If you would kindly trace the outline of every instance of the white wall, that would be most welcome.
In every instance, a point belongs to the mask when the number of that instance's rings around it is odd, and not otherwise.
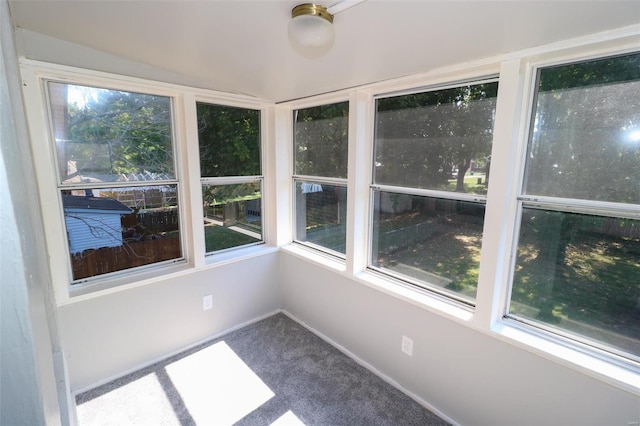
[[[50,283],[47,276],[46,257],[41,240],[42,231],[39,221],[35,179],[31,171],[29,146],[20,93],[17,63],[7,1],[0,0],[0,225],[0,338],[0,425],[19,425],[60,424],[66,420],[66,398],[63,363],[58,344],[56,322]]]
[[[57,312],[69,373],[70,388],[76,391],[101,383],[205,339],[270,313],[282,307],[443,413],[455,422],[465,425],[626,425],[640,419],[640,403],[638,397],[436,314],[366,286],[344,275],[324,268],[285,252],[271,253],[213,268],[204,268],[183,276],[64,304]],[[24,354],[5,356],[3,332],[3,384],[6,359],[23,362],[31,368],[21,380],[25,385],[16,396],[29,403],[15,412],[42,417],[37,401],[28,401],[29,396],[38,394],[38,365],[46,370],[48,363],[38,363],[31,354],[34,343],[26,335]],[[5,190],[30,175],[5,158],[11,178],[0,176],[0,206],[12,206]],[[289,209],[279,196],[277,243],[286,243]],[[25,276],[11,275],[3,267],[0,272],[3,284],[3,303],[5,281],[24,287]],[[402,334],[414,339],[414,355],[410,358],[399,351]],[[17,271],[24,271],[32,262],[14,254],[11,258]],[[34,242],[43,235],[40,227],[31,224],[23,228]],[[202,295],[213,294],[214,308],[208,311],[202,311]],[[288,174],[279,170],[277,189],[288,188]],[[34,197],[17,212],[39,211]],[[20,318],[11,320],[15,332],[28,317],[21,313]],[[45,330],[35,340],[46,346],[49,340]],[[285,155],[273,162],[272,169],[289,161]],[[13,299],[23,307],[28,302],[17,292]],[[289,142],[274,148],[285,154]],[[35,293],[30,300],[37,303],[41,296]],[[277,128],[283,135],[290,131]],[[7,0],[0,0],[4,9]],[[33,413],[27,411],[35,404]],[[55,317],[49,326],[55,326]]]
[[[285,310],[358,357],[457,423],[463,425],[599,425],[626,425],[640,419],[640,399],[636,396],[601,382],[455,322],[403,301],[348,278],[340,273],[313,264],[282,250],[280,257],[281,282],[283,287],[283,306]],[[404,334],[414,340],[413,356],[409,357],[400,351],[401,338]]]
[[[60,324],[65,352],[68,361],[71,390],[76,391],[101,383],[205,339],[278,310],[281,305],[280,289],[277,282],[277,252],[272,253],[208,269],[203,269],[187,275],[62,306],[59,309]],[[213,295],[213,310],[202,311],[202,297],[209,294]]]

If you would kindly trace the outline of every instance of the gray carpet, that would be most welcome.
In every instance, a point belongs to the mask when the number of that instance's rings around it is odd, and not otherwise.
[[[339,351],[283,314],[278,314],[77,396],[78,422],[80,426],[114,425],[288,425],[443,425],[447,423],[343,354]]]

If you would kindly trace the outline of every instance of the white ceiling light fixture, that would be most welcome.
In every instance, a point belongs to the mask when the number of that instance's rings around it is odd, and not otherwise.
[[[366,0],[344,0],[328,8],[320,5],[310,3],[300,4],[293,8],[291,14],[292,18],[288,26],[288,31],[290,40],[300,53],[300,48],[308,51],[320,51],[324,53],[330,49],[334,41],[334,30],[333,23],[334,15]]]
[[[301,46],[314,48],[325,46],[332,43],[334,39],[333,15],[328,12],[326,7],[309,3],[298,5],[292,9],[292,18],[288,26],[288,31],[291,38]]]

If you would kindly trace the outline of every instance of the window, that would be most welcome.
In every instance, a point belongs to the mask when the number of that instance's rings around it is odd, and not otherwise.
[[[479,267],[486,194],[489,181],[494,118],[498,85],[497,81],[484,81],[443,89],[376,99],[373,183],[372,187],[373,209],[370,264],[371,268],[471,304],[475,299]]]
[[[344,258],[346,247],[347,157],[348,141],[348,102],[337,103],[298,110],[294,112],[294,179],[295,201],[295,222],[294,237],[295,241],[314,246]]]
[[[536,94],[530,128],[523,186],[519,199],[520,221],[508,317],[598,347],[639,360],[640,353],[640,53],[538,69]]]
[[[262,221],[262,180],[260,149],[261,140],[260,123],[260,111],[256,110],[201,103],[197,103],[197,114],[203,206],[205,248],[207,255],[224,250],[263,242]]]
[[[178,183],[174,165],[171,99],[167,97],[75,85],[50,81],[47,85],[52,124],[54,134],[59,193],[64,216],[73,282],[129,269],[181,259],[182,253],[180,230]]]

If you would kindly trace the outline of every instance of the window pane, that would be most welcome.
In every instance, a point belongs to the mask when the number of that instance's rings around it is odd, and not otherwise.
[[[197,103],[197,112],[200,154],[201,177],[248,176],[256,176],[261,175],[260,155],[260,111],[256,110]]]
[[[544,69],[540,70],[535,118],[530,138],[525,190],[527,194],[628,203],[640,203],[640,53],[631,55],[604,59]]]
[[[203,185],[202,190],[204,209],[205,248],[207,253],[250,244],[262,241],[261,204],[261,182],[256,182],[227,185]]]
[[[63,207],[73,275],[73,279],[77,280],[178,258],[182,257],[179,227],[179,218],[177,190],[175,185],[115,188],[97,188],[84,190],[62,191]]]
[[[348,102],[339,103],[298,110],[294,114],[295,121],[294,128],[294,148],[295,174],[299,175],[320,176],[338,178],[347,178],[348,120]]]
[[[166,180],[174,178],[171,120],[171,101],[167,97],[50,82],[48,86],[59,174],[62,183],[67,184],[140,180]]]
[[[523,214],[513,285],[510,313],[515,315],[591,338],[640,356],[640,221],[525,208]]]
[[[464,299],[473,300],[476,294],[485,206],[479,203],[440,199],[378,191],[374,191],[374,209],[371,266],[388,270],[396,274],[418,280],[446,292],[453,293]]]
[[[295,239],[300,242],[309,242],[342,254],[346,254],[346,214],[347,190],[345,186],[321,184],[307,181],[296,181],[295,210],[295,216],[296,232]]]
[[[374,183],[417,188],[486,194],[489,168],[498,83],[495,82],[379,99],[376,103],[375,168]]]

